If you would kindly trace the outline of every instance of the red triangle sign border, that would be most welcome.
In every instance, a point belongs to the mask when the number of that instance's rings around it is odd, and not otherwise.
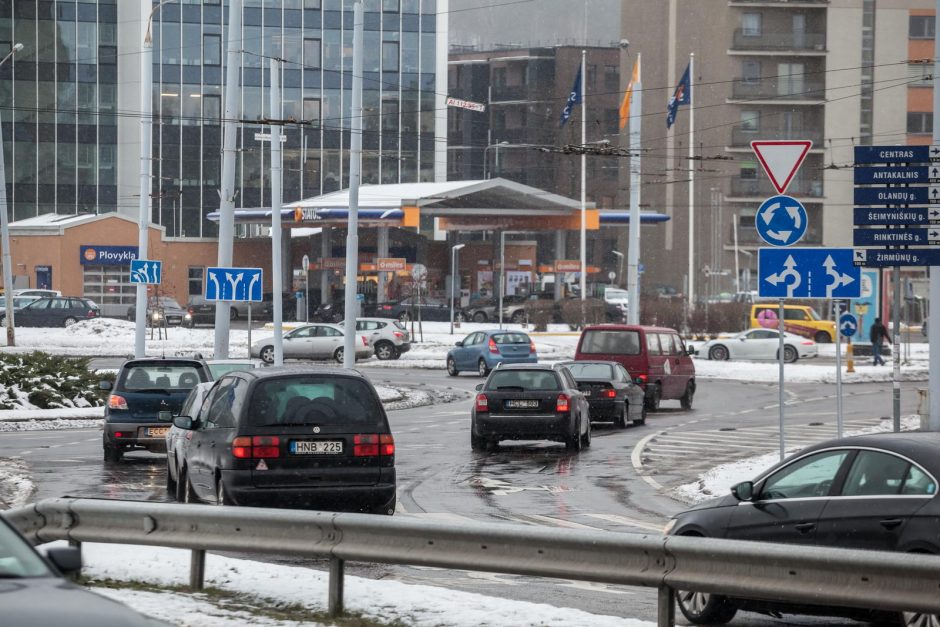
[[[788,186],[803,162],[813,144],[812,140],[756,140],[751,142],[751,146],[753,151],[757,157],[764,171],[779,194],[784,194]],[[802,150],[799,156],[796,160],[791,170],[782,183],[779,181],[761,153],[761,148],[765,146],[802,146]]]

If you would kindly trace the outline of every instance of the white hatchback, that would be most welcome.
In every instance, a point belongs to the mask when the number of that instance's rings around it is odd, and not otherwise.
[[[368,336],[373,347],[376,357],[381,360],[387,360],[398,359],[404,353],[410,350],[411,344],[410,335],[405,325],[397,319],[367,317],[369,318],[356,318],[356,330]],[[337,323],[342,326],[344,322]]]

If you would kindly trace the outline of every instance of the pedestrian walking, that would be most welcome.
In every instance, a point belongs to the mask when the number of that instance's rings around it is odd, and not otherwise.
[[[873,361],[873,365],[884,365],[885,362],[881,355],[883,343],[881,342],[890,340],[886,327],[882,323],[880,317],[876,317],[870,329],[870,339],[872,347]]]

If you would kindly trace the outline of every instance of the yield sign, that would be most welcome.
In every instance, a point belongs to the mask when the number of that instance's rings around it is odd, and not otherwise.
[[[784,194],[789,184],[801,165],[806,155],[812,146],[812,140],[764,140],[751,142],[751,147],[778,193]]]

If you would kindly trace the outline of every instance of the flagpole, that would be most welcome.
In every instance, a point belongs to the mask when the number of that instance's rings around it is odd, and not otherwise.
[[[628,230],[628,303],[627,320],[629,324],[639,324],[639,311],[640,307],[639,288],[640,224],[640,178],[641,164],[640,160],[642,101],[642,83],[641,54],[637,54],[636,65],[636,81],[632,89],[636,101],[630,106],[629,117],[630,129],[629,133],[630,161],[630,208]]]
[[[586,72],[586,50],[582,49],[581,80],[580,80],[582,113],[581,134],[581,144],[582,148],[581,161],[581,199],[580,234],[580,264],[581,268],[580,283],[581,300],[584,301],[586,297],[586,276],[587,272],[586,257],[586,116],[586,100],[585,96]],[[582,322],[584,322],[584,310],[582,305]]]
[[[694,53],[690,53],[689,70],[689,155],[688,214],[688,287],[689,291],[688,300],[690,309],[695,308],[694,291],[694,164],[694,108],[695,104],[693,91],[694,87]]]

